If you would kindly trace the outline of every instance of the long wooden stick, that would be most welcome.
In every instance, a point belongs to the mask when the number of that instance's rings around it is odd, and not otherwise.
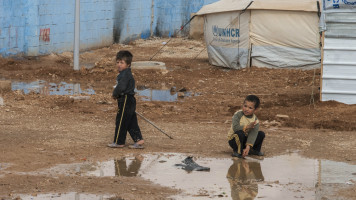
[[[171,139],[174,139],[166,133],[161,129],[154,124],[149,120],[146,118],[141,114],[135,111],[137,115],[138,115],[143,118],[143,119],[149,123],[161,132],[167,136]]]

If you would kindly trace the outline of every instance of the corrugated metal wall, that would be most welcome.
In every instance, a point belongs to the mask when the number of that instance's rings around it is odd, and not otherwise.
[[[341,5],[334,3],[335,1],[324,1],[325,32],[323,52],[323,60],[321,94],[321,100],[326,101],[333,100],[348,104],[356,104],[356,7],[355,9],[351,7],[344,9],[346,5]]]

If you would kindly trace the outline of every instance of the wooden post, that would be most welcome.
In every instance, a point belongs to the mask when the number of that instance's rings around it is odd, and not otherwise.
[[[321,65],[320,80],[320,101],[322,101],[322,86],[323,78],[322,80],[323,74],[323,67],[324,51],[324,43],[325,35],[325,31],[323,31],[321,37]]]

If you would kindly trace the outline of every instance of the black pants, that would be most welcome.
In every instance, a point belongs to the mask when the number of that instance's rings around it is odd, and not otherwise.
[[[238,153],[241,154],[241,151],[246,148],[247,137],[241,129],[240,131],[236,131],[234,134],[235,136],[233,139],[229,140],[229,144],[233,151]],[[259,131],[255,142],[252,148],[253,149],[259,152],[260,151],[261,151],[262,144],[265,137],[265,133],[261,131]]]
[[[121,145],[125,144],[127,132],[128,131],[133,141],[136,142],[143,139],[142,136],[140,129],[138,125],[137,116],[135,111],[136,109],[136,100],[134,96],[132,95],[124,95],[118,99],[118,110],[116,118],[116,126],[115,130],[114,143]]]

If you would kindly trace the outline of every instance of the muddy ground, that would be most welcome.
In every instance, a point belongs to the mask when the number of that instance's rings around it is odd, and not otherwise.
[[[253,67],[241,70],[232,70],[213,66],[209,64],[204,42],[183,38],[173,39],[151,60],[165,62],[168,71],[142,70],[133,70],[137,86],[156,90],[185,89],[193,95],[172,102],[156,101],[145,101],[138,97],[137,110],[174,138],[170,139],[139,117],[139,123],[146,143],[144,150],[120,149],[112,149],[105,147],[113,138],[117,105],[111,95],[117,72],[113,63],[116,52],[123,49],[130,50],[134,55],[134,61],[147,61],[169,40],[153,38],[149,40],[139,40],[128,45],[115,45],[105,48],[83,52],[80,58],[81,66],[96,66],[89,69],[83,68],[79,71],[72,71],[72,53],[54,54],[42,57],[0,58],[1,96],[5,103],[0,108],[0,179],[0,198],[13,199],[19,194],[63,193],[71,191],[100,194],[114,194],[119,199],[165,199],[180,192],[172,188],[163,187],[137,177],[132,178],[124,177],[92,178],[77,176],[59,176],[31,175],[25,172],[39,171],[61,164],[89,161],[103,161],[131,154],[136,155],[144,153],[177,152],[202,157],[231,158],[231,150],[227,144],[227,132],[230,127],[232,114],[240,108],[244,97],[249,94],[258,95],[262,101],[261,108],[257,114],[261,122],[261,129],[267,133],[263,148],[266,158],[284,154],[291,151],[297,151],[303,156],[310,158],[331,160],[356,165],[356,105],[348,105],[336,102],[319,102],[320,69],[312,70],[273,69]],[[34,93],[25,94],[11,89],[11,81],[31,82],[41,80],[53,83],[80,83],[83,88],[93,88],[95,95],[90,95],[90,100],[81,100],[71,99],[69,95],[46,95]],[[346,199],[356,199],[356,186],[352,183],[336,190],[335,196]],[[132,140],[128,137],[127,143],[132,144]]]

